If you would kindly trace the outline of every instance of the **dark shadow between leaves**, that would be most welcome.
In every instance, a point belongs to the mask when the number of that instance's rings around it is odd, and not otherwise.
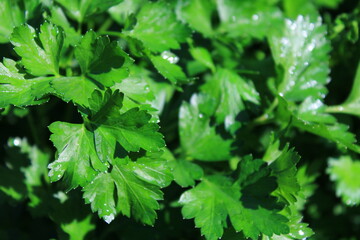
[[[253,183],[244,187],[241,191],[242,195],[241,199],[242,203],[245,208],[256,209],[260,207],[265,208],[270,210],[279,209],[279,211],[282,207],[282,205],[278,203],[276,198],[270,195],[277,187],[276,178],[272,176],[267,176],[269,177],[264,177]]]

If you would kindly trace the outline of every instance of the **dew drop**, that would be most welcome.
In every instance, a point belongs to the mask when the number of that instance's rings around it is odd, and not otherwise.
[[[252,20],[256,21],[259,20],[259,16],[257,14],[253,14],[255,15],[252,15]]]
[[[165,51],[161,53],[161,57],[166,60],[170,63],[172,64],[176,64],[179,60],[179,57],[172,53],[173,52],[167,51]]]
[[[20,146],[21,142],[21,139],[19,137],[15,137],[17,138],[14,138],[13,142],[14,146]]]
[[[106,223],[110,224],[114,219],[114,214],[109,214],[111,215],[107,215],[103,217]]]

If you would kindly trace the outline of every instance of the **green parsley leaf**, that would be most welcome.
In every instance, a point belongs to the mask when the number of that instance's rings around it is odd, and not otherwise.
[[[329,58],[328,54],[330,50],[330,45],[326,37],[326,28],[323,26],[320,18],[313,22],[307,17],[300,16],[295,20],[286,20],[283,29],[280,34],[276,33],[269,38],[270,44],[274,59],[277,65],[281,66],[283,70],[283,75],[280,83],[278,87],[279,94],[289,101],[301,101],[308,97],[312,97],[316,99],[323,99],[328,91],[324,85],[329,82]]]
[[[162,200],[163,195],[159,188],[169,185],[172,179],[171,171],[165,166],[166,160],[156,160],[145,157],[133,162],[129,158],[121,159],[114,159],[112,173],[101,173],[88,185],[83,190],[86,201],[91,204],[93,211],[98,211],[100,217],[103,217],[106,222],[110,223],[114,218],[116,213],[120,212],[124,215],[130,217],[131,215],[137,220],[150,225],[154,223],[156,216],[155,210],[160,209],[157,200]],[[114,195],[115,190],[117,202],[115,202]]]
[[[0,99],[0,107],[1,108],[11,105],[22,106],[35,105],[40,104],[46,101],[48,99],[40,99],[44,94],[52,91],[48,83],[51,78],[43,78],[25,79],[23,73],[20,73],[17,67],[16,62],[10,59],[4,58],[3,63],[0,63],[0,92],[2,97]]]
[[[93,133],[87,130],[83,124],[73,124],[61,122],[54,122],[49,127],[49,129],[52,133],[50,139],[54,144],[58,151],[58,157],[53,163],[49,164],[49,170],[50,168],[49,176],[52,182],[58,181],[63,176],[69,190],[73,189],[79,186],[79,185],[83,187],[93,180],[99,171],[102,172],[107,170],[108,166],[106,162],[102,162],[98,157],[94,143],[94,137]]]
[[[105,11],[111,7],[123,1],[124,0],[109,0],[105,1],[99,0],[56,0],[56,3],[57,2],[63,6],[69,13],[72,18],[76,19],[80,23],[84,22],[85,18],[95,14],[101,13]]]
[[[115,83],[112,87],[114,91],[118,89],[120,92],[124,93],[124,96],[130,99],[135,102],[140,103],[146,103],[150,102],[156,98],[150,89],[149,84],[150,79],[149,72],[145,69],[132,65],[129,69],[129,76],[119,82]]]
[[[238,75],[231,70],[223,69],[219,69],[213,77],[209,78],[205,84],[201,86],[201,91],[212,98],[216,103],[217,107],[216,108],[215,115],[217,123],[225,123],[225,129],[232,129],[237,122],[236,118],[239,113],[245,109],[244,101],[248,101],[255,104],[259,104],[259,95],[253,86],[251,85]]]
[[[228,178],[220,176],[214,176],[208,179],[203,179],[201,183],[194,188],[183,193],[180,198],[179,203],[183,206],[182,213],[185,219],[195,218],[195,226],[201,228],[201,233],[209,240],[215,240],[220,238],[223,234],[223,228],[226,227],[227,215],[236,213],[232,212],[233,208],[239,206],[237,200],[240,196],[238,187],[233,185]]]
[[[88,216],[81,220],[75,219],[68,223],[62,223],[61,225],[61,229],[68,234],[69,234],[69,240],[80,240],[85,238],[88,233],[96,228],[95,224],[91,223],[92,219],[91,215],[88,215]]]
[[[109,87],[115,83],[128,76],[128,71],[126,67],[132,64],[132,60],[121,48],[117,42],[110,42],[110,39],[107,37],[97,37],[95,32],[91,31],[88,31],[83,38],[80,43],[75,49],[75,56],[79,63],[83,75],[87,75],[91,78],[99,82],[103,85]]]
[[[50,138],[53,142],[58,151],[58,156],[57,160],[49,165],[50,171],[49,175],[52,182],[58,181],[63,175],[68,186],[69,190],[79,186],[84,186],[94,178],[98,172],[106,171],[110,162],[115,154],[116,144],[118,143],[127,151],[138,151],[142,148],[148,151],[158,151],[165,145],[161,134],[157,132],[159,126],[154,123],[148,123],[151,116],[144,111],[136,108],[130,110],[124,113],[120,113],[122,103],[123,95],[116,91],[113,95],[109,89],[104,95],[99,91],[94,91],[90,100],[89,100],[92,111],[90,118],[85,124],[73,124],[60,122],[56,122],[50,125],[49,129],[53,133]]]
[[[203,169],[198,165],[194,163],[181,158],[175,158],[170,151],[166,149],[164,155],[163,153],[163,158],[167,159],[168,163],[168,165],[170,168],[174,177],[175,182],[182,187],[187,187],[196,185],[195,184],[195,180],[200,180],[203,175]]]
[[[83,192],[84,192],[83,196],[87,204],[91,203],[91,208],[93,212],[98,212],[99,217],[104,219],[108,224],[114,219],[116,214],[114,194],[115,186],[113,179],[109,173],[100,173],[87,185],[83,188]]]
[[[102,86],[111,87],[117,82],[119,82],[128,76],[128,66],[132,65],[132,60],[121,48],[117,42],[110,42],[109,37],[97,37],[95,32],[89,30],[75,49],[75,56],[79,63],[82,72],[82,76],[70,77],[62,77],[54,78],[50,83],[55,92],[59,96],[65,101],[72,101],[77,104],[85,107],[89,106],[88,100],[94,90],[99,90]]]
[[[157,132],[159,126],[154,123],[148,123],[152,116],[145,111],[134,108],[129,110],[124,113],[119,112],[122,106],[123,95],[116,91],[112,94],[111,91],[107,91],[103,96],[100,91],[95,91],[90,102],[91,109],[94,110],[90,119],[90,122],[94,130],[96,148],[102,159],[104,159],[112,156],[115,148],[116,142],[119,142],[124,149],[128,151],[139,151],[141,148],[148,151],[159,151],[165,144],[161,134]]]
[[[200,111],[198,107],[201,100],[199,95],[193,95],[191,99],[190,103],[183,102],[180,108],[179,117],[179,129],[181,145],[187,153],[187,155],[199,160],[206,161],[215,161],[226,160],[230,158],[230,153],[232,141],[230,140],[225,140],[218,134],[217,134],[214,126],[210,126],[210,121],[209,117],[202,113]]]
[[[210,69],[211,69],[212,72],[215,72],[216,70],[215,66],[212,59],[211,55],[207,49],[202,47],[196,47],[190,49],[190,53],[194,59],[198,61]]]
[[[336,185],[336,192],[337,196],[341,197],[343,201],[346,205],[358,205],[360,202],[360,178],[359,174],[360,170],[360,163],[358,160],[354,160],[349,156],[342,156],[338,159],[330,158],[328,164],[327,172],[330,176],[330,178]]]
[[[271,174],[271,170],[263,160],[258,159],[254,159],[250,156],[245,156],[240,162],[238,166],[238,175],[237,184],[240,185],[241,191],[241,198],[240,198],[243,208],[238,210],[233,210],[238,218],[238,219],[231,220],[236,231],[243,230],[245,236],[255,239],[262,233],[268,236],[272,236],[274,234],[285,234],[289,233],[289,229],[286,223],[289,220],[279,212],[283,206],[278,204],[277,199],[271,195],[272,192],[277,190],[277,186],[276,179]]]
[[[22,58],[21,62],[25,67],[29,73],[35,76],[54,75],[59,75],[59,63],[60,53],[63,45],[64,37],[63,31],[51,23],[46,22],[40,26],[40,31],[39,38],[41,45],[36,42],[37,38],[34,28],[28,25],[23,25],[15,28],[11,36],[11,42],[14,46],[15,52]]]
[[[350,149],[356,152],[360,152],[360,146],[356,145],[356,139],[354,135],[348,131],[348,126],[344,124],[337,123],[333,117],[329,116],[321,117],[316,117],[322,115],[324,110],[322,106],[322,102],[317,100],[314,104],[311,104],[308,110],[317,112],[319,113],[313,114],[304,112],[300,112],[300,116],[295,113],[294,114],[294,110],[290,109],[289,104],[285,99],[278,96],[279,104],[278,115],[287,123],[291,122],[292,125],[298,128],[330,140],[340,145]],[[301,116],[305,116],[305,119],[300,118]]]
[[[137,22],[132,31],[126,32],[129,36],[133,37],[143,42],[144,46],[148,48],[154,52],[162,52],[169,49],[180,49],[180,43],[185,42],[187,37],[190,35],[190,30],[185,26],[180,23],[177,19],[174,11],[169,11],[169,9],[173,9],[174,7],[172,3],[164,1],[158,1],[153,3],[149,2],[144,5],[136,16]]]
[[[70,45],[74,46],[80,42],[81,38],[81,34],[75,30],[75,29],[70,23],[62,8],[58,6],[53,6],[48,10],[50,11],[50,15],[49,16],[47,15],[45,16],[47,20],[56,25],[60,27],[64,30],[66,37],[64,40],[64,45],[66,46]]]
[[[287,17],[292,19],[296,19],[299,15],[305,16],[309,16],[312,20],[316,20],[319,14],[314,3],[314,1],[300,0],[283,0],[283,3],[284,11]]]
[[[188,79],[181,67],[160,56],[156,56],[152,55],[150,57],[151,62],[155,65],[154,66],[159,72],[162,75],[167,79],[174,84],[179,84],[188,82]]]
[[[95,90],[99,90],[97,83],[88,78],[83,76],[78,77],[61,77],[52,79],[50,83],[52,87],[55,91],[56,95],[66,102],[72,101],[77,104],[81,106],[89,106],[88,100],[91,96],[91,93]]]
[[[24,15],[22,10],[17,3],[15,3],[9,0],[5,0],[0,2],[0,43],[5,43],[9,42],[9,38],[12,32],[14,27],[18,26],[24,23],[25,21]]]
[[[212,15],[216,7],[213,0],[208,1],[206,0],[181,0],[177,5],[177,13],[179,18],[183,21],[188,23],[191,28],[201,33],[205,36],[213,36],[214,32],[212,25]]]
[[[108,11],[111,16],[114,20],[120,24],[124,24],[129,16],[132,14],[136,14],[143,5],[147,3],[147,0],[125,0],[115,6],[111,7]]]
[[[183,206],[182,213],[185,218],[195,218],[195,225],[201,228],[201,231],[207,239],[211,240],[220,238],[223,234],[223,230],[227,225],[227,217],[229,216],[231,222],[236,231],[243,231],[246,237],[250,237],[253,239],[257,239],[260,233],[270,236],[274,234],[288,233],[289,229],[285,224],[286,218],[276,213],[278,210],[276,204],[275,199],[269,196],[276,186],[275,182],[268,177],[269,172],[261,160],[252,160],[251,158],[247,158],[240,162],[240,167],[239,180],[234,183],[227,177],[216,175],[204,178],[201,183],[194,188],[182,194],[179,201]]]
[[[293,148],[289,149],[288,143],[281,151],[281,155],[273,162],[269,165],[272,170],[273,174],[277,179],[278,187],[276,191],[275,190],[275,195],[283,198],[287,201],[291,203],[296,202],[296,196],[300,190],[300,186],[297,181],[297,177],[296,173],[297,171],[296,164],[300,161],[300,156],[295,152]]]
[[[263,38],[269,35],[272,29],[281,25],[282,13],[279,8],[275,6],[273,1],[258,1],[244,0],[240,1],[226,0],[221,1],[217,1],[217,7],[220,20],[221,23],[218,30],[219,32],[224,33],[224,32],[231,37],[248,37]]]

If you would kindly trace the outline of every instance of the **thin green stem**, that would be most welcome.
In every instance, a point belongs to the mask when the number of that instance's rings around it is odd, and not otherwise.
[[[110,18],[109,18],[99,27],[98,32],[103,32],[108,30],[113,23],[113,20]]]
[[[126,35],[120,32],[112,31],[99,31],[98,33],[101,35],[106,35],[122,38],[126,38]]]
[[[80,35],[82,32],[82,22],[79,22],[77,30],[77,31]]]
[[[345,109],[344,108],[342,105],[337,105],[333,106],[329,106],[324,110],[328,113],[343,113]]]
[[[257,125],[267,123],[270,119],[270,113],[277,107],[278,103],[278,99],[276,98],[275,98],[271,105],[268,107],[262,115],[253,120],[253,124]]]

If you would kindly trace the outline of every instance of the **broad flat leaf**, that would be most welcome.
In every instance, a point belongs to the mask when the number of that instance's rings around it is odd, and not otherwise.
[[[279,8],[275,6],[273,1],[258,1],[244,0],[240,1],[228,0],[216,0],[217,4],[217,8],[221,24],[220,25],[218,31],[222,33],[225,33],[231,37],[248,37],[263,38],[269,35],[272,29],[281,26],[282,13]]]
[[[181,158],[176,159],[168,149],[166,149],[162,157],[166,159],[174,177],[175,182],[182,187],[187,187],[196,185],[195,184],[195,180],[199,180],[203,175],[203,169],[198,165],[194,163]]]
[[[130,14],[136,14],[139,10],[147,1],[148,0],[124,0],[119,4],[110,8],[108,11],[112,18],[118,23],[122,25],[126,22],[127,19]]]
[[[223,139],[219,134],[217,134],[214,126],[210,126],[210,118],[199,111],[200,97],[197,95],[193,95],[191,99],[190,103],[183,102],[180,108],[179,117],[179,130],[181,146],[187,154],[189,156],[196,159],[206,161],[214,161],[227,160],[231,157],[230,153],[232,141]]]
[[[336,185],[336,192],[337,196],[341,197],[344,203],[348,205],[358,205],[360,202],[360,174],[359,176],[360,168],[360,164],[359,160],[355,160],[348,156],[342,156],[338,159],[330,158],[328,164],[327,172],[330,176],[330,178]]]
[[[119,82],[114,84],[115,85],[111,88],[115,91],[117,89],[124,94],[124,96],[130,99],[135,102],[143,104],[148,103],[154,100],[155,98],[154,94],[150,90],[149,81],[151,81],[150,74],[147,70],[133,65],[129,69],[129,76]]]
[[[163,158],[163,152],[151,153],[147,152],[145,156],[137,159],[136,162],[135,167],[133,167],[133,172],[138,178],[151,184],[159,186],[161,188],[167,187],[171,183],[173,179],[173,175],[170,169],[168,162]],[[135,162],[131,162],[131,166]]]
[[[108,0],[104,1],[100,0],[56,0],[56,2],[60,3],[70,14],[73,18],[82,23],[86,17],[88,17],[95,14],[101,13],[105,11],[111,7],[117,4],[122,2],[124,0]]]
[[[95,32],[90,30],[85,35],[78,46],[75,49],[75,56],[78,61],[81,68],[82,74],[87,76],[97,81],[101,84],[108,87],[128,76],[128,70],[126,67],[132,63],[132,59],[123,51],[117,42],[110,42],[110,38],[102,36],[97,37]]]
[[[108,167],[106,163],[100,160],[96,152],[94,144],[94,137],[93,133],[86,129],[83,124],[73,124],[62,122],[54,122],[49,127],[49,129],[52,133],[50,140],[52,141],[58,152],[58,157],[53,163],[49,164],[49,170],[50,168],[49,176],[52,182],[58,181],[63,176],[69,190],[73,189],[79,186],[79,185],[83,187],[93,180],[98,173],[101,172],[106,171]]]
[[[200,47],[190,48],[190,52],[193,58],[207,67],[213,72],[215,72],[216,69],[211,56],[210,52],[205,48]]]
[[[5,43],[9,42],[9,38],[11,34],[13,31],[14,27],[18,26],[25,22],[25,17],[23,11],[16,2],[15,2],[11,0],[2,0],[4,1],[0,1],[0,43]]]
[[[92,97],[89,101],[92,112],[83,113],[90,117],[85,124],[74,124],[59,122],[52,123],[49,128],[52,133],[51,139],[58,151],[58,156],[57,160],[49,165],[50,170],[49,174],[51,181],[58,181],[63,176],[69,189],[75,188],[79,185],[83,187],[93,180],[101,172],[107,171],[108,166],[116,154],[117,144],[128,151],[138,151],[142,148],[148,151],[159,151],[164,145],[164,141],[161,134],[157,132],[159,125],[152,123],[148,123],[151,116],[144,111],[135,108],[125,112],[121,113],[123,95],[116,91],[113,95],[109,89],[104,95],[99,91],[94,91]],[[157,162],[155,160],[152,164],[156,166]]]
[[[87,204],[91,203],[91,208],[93,212],[98,212],[99,217],[104,219],[109,224],[114,218],[116,214],[114,194],[115,186],[113,179],[109,173],[100,173],[87,185],[83,189],[83,193],[84,191],[83,197]]]
[[[92,96],[90,103],[91,108],[93,111],[90,121],[93,126],[93,129],[95,137],[95,146],[100,157],[103,161],[113,156],[115,147],[117,141],[126,151],[139,151],[141,148],[148,151],[159,151],[165,144],[162,135],[158,132],[159,126],[154,123],[148,123],[152,116],[145,111],[134,108],[129,110],[124,113],[119,112],[122,106],[123,95],[116,91],[112,94],[109,90],[103,95],[100,91],[95,91]]]
[[[205,36],[210,36],[214,34],[214,31],[212,25],[212,15],[216,7],[213,0],[207,1],[209,0],[181,0],[177,5],[177,13],[179,18],[183,21],[189,24],[190,27],[195,30],[202,33]]]
[[[49,84],[48,84],[51,78],[43,78],[25,79],[23,73],[19,73],[19,71],[16,66],[16,62],[10,59],[4,58],[3,63],[0,63],[0,91],[1,95],[0,102],[0,108],[3,108],[11,104],[17,106],[22,106],[35,105],[43,103],[47,99],[39,99],[43,95],[52,91]]]
[[[97,37],[95,32],[89,30],[75,49],[75,56],[79,63],[82,72],[82,76],[74,77],[59,77],[52,80],[50,84],[55,90],[57,95],[61,97],[66,102],[70,101],[87,108],[89,105],[88,100],[91,96],[94,90],[98,89],[104,86],[107,87],[113,86],[115,82],[119,82],[128,76],[128,66],[132,65],[132,60],[130,58],[120,47],[117,42],[110,42],[109,37]]]
[[[207,240],[215,240],[221,238],[223,234],[223,230],[227,225],[227,216],[234,207],[240,207],[238,201],[240,197],[240,192],[238,187],[234,186],[228,178],[220,176],[214,176],[211,178],[205,179],[194,188],[183,193],[180,198],[179,203],[183,205],[182,212],[183,217],[187,219],[195,218],[195,223],[196,227],[201,228],[201,233],[205,236]]]
[[[223,234],[223,228],[227,227],[227,218],[229,217],[232,224],[236,231],[243,231],[246,237],[257,239],[260,233],[270,236],[275,234],[287,233],[289,230],[285,224],[286,218],[276,213],[280,209],[276,209],[274,199],[268,196],[274,187],[268,185],[268,178],[265,176],[253,176],[240,172],[239,176],[247,175],[243,180],[235,183],[230,179],[223,176],[216,175],[203,179],[201,183],[194,188],[182,194],[179,201],[183,206],[182,213],[185,218],[195,218],[195,226],[200,227],[203,235],[210,240],[221,238]],[[254,161],[254,169],[258,170],[258,163]],[[245,190],[248,188],[254,188],[257,190]]]
[[[83,76],[77,77],[61,77],[52,79],[50,83],[53,88],[58,96],[62,99],[67,102],[71,101],[82,106],[89,106],[88,100],[91,96],[92,92],[97,89],[99,89],[98,85],[95,82],[88,78]]]
[[[327,107],[327,111],[332,112],[344,113],[349,114],[356,115],[354,116],[360,117],[360,63],[359,61],[354,82],[349,95],[345,102],[340,105],[336,106],[331,106]]]
[[[66,46],[70,45],[74,46],[80,42],[81,38],[81,34],[75,30],[75,28],[71,25],[62,8],[58,6],[54,5],[48,10],[50,11],[50,15],[49,16],[45,16],[47,20],[60,27],[64,30],[66,37],[64,40],[64,45]]]
[[[140,11],[137,15],[137,22],[133,30],[126,32],[129,36],[133,37],[139,40],[143,43],[145,47],[149,48],[152,52],[162,52],[169,49],[180,49],[180,43],[185,42],[187,37],[190,35],[190,30],[177,19],[173,9],[175,4],[169,2],[163,1],[159,1],[157,2],[147,3],[142,7]]]
[[[278,235],[273,235],[271,238],[269,237],[264,238],[267,240],[286,240],[301,239],[305,239],[314,235],[314,233],[311,228],[309,228],[307,223],[302,222],[302,218],[303,218],[302,214],[298,211],[297,210],[294,205],[291,205],[290,208],[287,208],[282,211],[282,214],[288,218],[289,220],[288,224],[290,231],[288,234]]]
[[[348,131],[349,126],[339,123],[331,116],[324,115],[324,109],[322,103],[321,104],[316,100],[314,104],[310,104],[311,102],[309,100],[310,108],[303,108],[299,115],[291,109],[290,110],[289,104],[285,99],[278,96],[279,104],[278,114],[282,118],[284,122],[291,122],[292,125],[298,128],[330,140],[346,148],[348,148],[356,152],[360,153],[360,146],[356,145],[356,139],[354,135]],[[309,111],[315,111],[315,113],[309,113]],[[305,115],[304,119],[300,118]]]
[[[21,62],[25,67],[29,73],[35,76],[54,75],[59,75],[59,59],[64,39],[63,31],[51,23],[45,22],[40,28],[39,38],[41,45],[36,41],[37,36],[34,29],[28,25],[23,25],[15,28],[11,36],[11,42],[14,46],[14,50],[21,58]]]
[[[116,184],[118,200],[117,206],[117,210],[126,216],[130,217],[131,215],[137,220],[150,225],[154,223],[156,216],[155,210],[159,209],[159,205],[157,201],[164,198],[159,186],[139,178],[138,176],[134,175],[134,170],[140,170],[147,172],[146,165],[142,165],[132,162],[116,161],[113,170],[111,174]]]
[[[269,38],[272,54],[277,65],[281,66],[283,70],[283,75],[280,83],[278,87],[278,92],[286,99],[292,101],[301,101],[308,97],[312,97],[316,99],[320,99],[324,98],[327,91],[325,86],[329,81],[329,57],[330,45],[326,37],[326,27],[322,25],[322,22],[320,18],[313,22],[307,17],[299,16],[295,21],[286,20],[283,29],[280,34],[276,33]]]
[[[155,160],[150,158],[145,157],[133,162],[129,158],[121,159],[114,159],[111,173],[102,173],[97,176],[92,183],[88,185],[83,189],[84,193],[84,197],[88,203],[91,203],[92,211],[98,211],[100,217],[104,218],[105,221],[109,223],[113,220],[117,212],[119,212],[128,217],[132,216],[137,220],[149,225],[154,223],[156,216],[155,210],[160,209],[157,200],[163,200],[163,194],[160,189],[170,184],[172,177],[170,170],[166,165],[166,161],[159,159]]]
[[[120,111],[123,113],[133,108],[138,108],[141,110],[149,111],[148,112],[151,116],[150,123],[159,123],[159,110],[157,109],[156,100],[155,96],[161,100],[165,101],[164,96],[160,96],[168,91],[170,86],[165,83],[160,83],[158,84],[164,87],[155,95],[154,93],[154,89],[150,89],[150,84],[156,85],[157,83],[151,77],[151,72],[150,72],[144,68],[139,67],[135,65],[129,66],[129,76],[120,82],[113,84],[115,85],[110,88],[114,91],[118,90],[124,94],[123,105]]]
[[[326,105],[319,99],[315,99],[311,97],[309,97],[304,100],[298,107],[296,111],[297,116],[301,119],[305,121],[310,121],[319,123],[330,124],[335,124],[337,121],[335,117],[327,113],[326,112]]]
[[[241,212],[235,208],[232,210],[238,219],[234,218],[232,220],[230,214],[230,218],[236,230],[243,230],[246,237],[250,237],[253,239],[257,239],[259,234],[263,233],[268,236],[272,236],[274,234],[285,234],[289,233],[289,229],[286,223],[289,220],[279,212],[283,206],[279,205],[277,199],[270,194],[277,189],[276,179],[271,175],[271,170],[264,161],[258,159],[254,159],[250,156],[245,156],[240,162],[238,166],[238,176],[237,183],[241,188],[241,201],[243,208]]]
[[[284,12],[286,16],[287,17],[291,19],[296,19],[299,15],[305,16],[309,16],[311,19],[316,20],[319,14],[317,7],[314,5],[314,1],[302,0],[284,0],[283,2]]]
[[[150,59],[154,66],[159,72],[162,75],[167,79],[174,84],[178,84],[185,83],[189,81],[187,77],[183,71],[181,67],[160,56],[156,56],[152,55],[151,54]]]
[[[76,219],[75,219],[69,223],[61,223],[61,229],[68,234],[69,234],[69,240],[83,240],[89,232],[95,229],[95,224],[91,223],[91,219],[92,219],[91,215],[89,215],[85,218],[80,220]]]
[[[217,107],[215,113],[217,123],[225,123],[226,129],[230,129],[233,125],[239,123],[236,120],[237,115],[242,111],[246,110],[245,109],[244,101],[248,101],[255,104],[259,104],[259,95],[253,86],[251,85],[238,75],[230,70],[224,69],[219,69],[213,77],[209,78],[207,82],[201,86],[201,91],[209,96],[215,100]]]
[[[182,187],[187,187],[196,185],[195,184],[195,180],[199,180],[203,175],[203,171],[201,167],[198,165],[189,161],[182,159],[178,159],[171,161],[168,163],[171,169],[174,176],[174,181],[175,179],[176,183]]]
[[[269,165],[272,170],[273,174],[277,179],[278,187],[275,193],[276,196],[283,197],[287,201],[291,203],[296,202],[298,192],[300,191],[300,186],[297,180],[297,174],[296,176],[297,171],[296,164],[300,161],[300,156],[295,152],[293,148],[289,149],[288,143],[281,151],[281,155],[274,161]]]

